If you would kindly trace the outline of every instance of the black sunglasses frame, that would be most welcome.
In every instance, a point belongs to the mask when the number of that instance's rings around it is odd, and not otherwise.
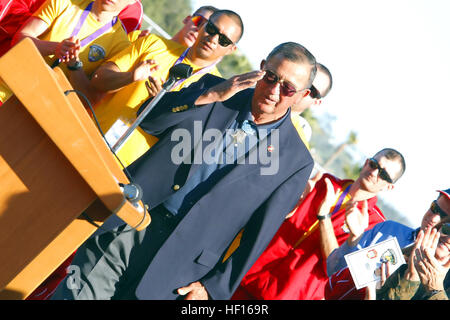
[[[211,36],[215,36],[217,33],[219,36],[218,43],[223,47],[227,47],[230,45],[234,44],[234,42],[230,40],[227,36],[221,33],[220,32],[218,28],[209,20],[208,20],[205,26],[205,31]]]
[[[318,99],[322,99],[322,97],[320,93],[317,88],[313,85],[311,85],[310,90],[310,94],[311,98]]]
[[[280,77],[272,71],[267,69],[265,69],[265,74],[263,78],[263,80],[270,84],[280,83],[280,88],[282,95],[289,97],[291,97],[295,94],[302,90],[298,90],[291,84],[284,82],[284,80],[280,80]],[[274,79],[269,79],[272,78]]]
[[[438,213],[442,220],[443,219],[448,217],[448,214],[438,205],[437,200],[434,200],[431,205],[430,208],[431,212],[437,215]]]
[[[389,175],[385,169],[380,166],[377,160],[373,158],[369,158],[369,166],[373,169],[377,169],[378,171],[378,177],[387,182],[392,184],[393,182],[392,178]]]

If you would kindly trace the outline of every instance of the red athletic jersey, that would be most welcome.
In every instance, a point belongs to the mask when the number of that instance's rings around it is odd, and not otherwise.
[[[317,227],[310,232],[307,231],[317,222],[317,212],[326,194],[326,185],[324,179],[328,177],[336,190],[342,190],[354,181],[348,180],[342,180],[326,173],[316,184],[309,194],[304,199],[291,218],[287,219],[281,226],[269,245],[242,280],[232,299],[285,300],[299,300],[320,299],[324,298],[324,289],[328,279],[326,272],[326,259],[322,258],[320,246],[320,233]],[[345,210],[343,206],[331,217],[335,233],[339,246],[347,239],[348,235],[345,226]],[[367,200],[369,217],[369,230],[376,224],[385,220],[384,216],[376,206],[377,197]],[[299,240],[303,235],[303,239],[299,245]],[[357,205],[361,209],[362,203]]]
[[[357,290],[350,272],[348,266],[335,273],[330,277],[325,287],[325,300],[364,300],[366,291],[366,288],[362,288],[359,290]]]

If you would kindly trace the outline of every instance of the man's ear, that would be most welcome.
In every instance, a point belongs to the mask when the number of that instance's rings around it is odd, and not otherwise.
[[[308,96],[310,94],[311,90],[309,89],[305,89],[302,94],[302,98],[304,98]]]
[[[238,47],[234,44],[233,44],[226,54],[227,55],[228,55],[234,52],[237,48]]]
[[[263,70],[265,65],[266,61],[267,60],[263,59],[260,64],[260,69]]]

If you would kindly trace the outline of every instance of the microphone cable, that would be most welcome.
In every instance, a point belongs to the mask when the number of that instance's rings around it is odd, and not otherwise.
[[[133,182],[131,175],[118,156],[113,150],[111,146],[107,140],[101,127],[91,103],[84,93],[75,89],[64,91],[64,95],[67,96],[71,93],[75,93],[82,97],[85,101],[92,114],[95,123],[102,137],[109,149],[113,154],[119,163],[123,170],[123,171],[130,182],[130,184],[119,183],[119,185],[130,197],[125,196],[133,205],[137,204],[142,198],[143,192],[141,187]],[[81,213],[87,220],[90,223],[97,227],[97,228],[106,232],[110,232],[118,235],[124,233],[132,231],[136,229],[144,222],[147,215],[148,214],[144,204],[143,211],[144,209],[144,214],[142,219],[135,227],[131,227],[131,229],[118,232],[111,230],[104,229],[101,225],[97,224],[89,215],[84,212]],[[132,189],[129,188],[135,188],[135,192],[133,193]]]

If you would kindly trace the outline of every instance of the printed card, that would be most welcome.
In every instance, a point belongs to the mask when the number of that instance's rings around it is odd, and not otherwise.
[[[381,277],[380,273],[380,269],[382,262],[389,261],[389,270],[391,274],[397,270],[405,261],[396,237],[394,237],[363,249],[351,253],[344,256],[354,281],[355,285],[358,290],[367,286],[371,283],[380,281]]]

